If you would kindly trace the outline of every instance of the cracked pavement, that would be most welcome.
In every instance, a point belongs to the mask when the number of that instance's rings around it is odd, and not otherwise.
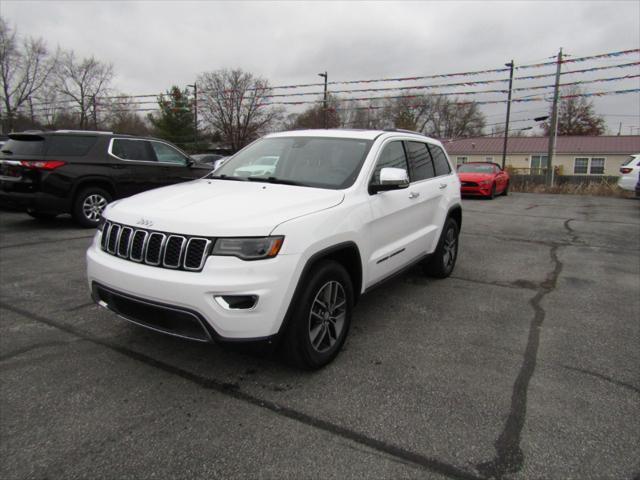
[[[633,479],[640,473],[640,202],[629,199],[515,193],[492,201],[465,199],[460,257],[452,278],[432,281],[413,269],[364,297],[357,307],[345,349],[333,364],[316,373],[293,371],[271,355],[242,348],[190,343],[137,328],[91,304],[84,276],[84,254],[92,233],[75,227],[67,217],[41,224],[20,213],[0,211],[0,477],[5,478],[370,478]]]

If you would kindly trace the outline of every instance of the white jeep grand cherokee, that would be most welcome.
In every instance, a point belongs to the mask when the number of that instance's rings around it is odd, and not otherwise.
[[[87,277],[95,302],[130,321],[158,331],[198,341],[280,339],[290,358],[301,367],[318,368],[334,359],[346,339],[354,306],[360,295],[410,265],[421,261],[427,274],[441,279],[451,274],[455,264],[462,216],[459,180],[440,142],[406,131],[310,130],[271,134],[245,147],[218,169],[202,179],[158,189],[112,203],[104,212],[104,221],[87,253]],[[236,175],[262,157],[276,158],[273,171],[259,176]]]

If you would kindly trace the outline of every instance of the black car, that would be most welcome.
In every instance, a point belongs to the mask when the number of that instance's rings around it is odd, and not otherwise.
[[[210,171],[210,167],[194,163],[190,157],[176,147],[162,140],[103,132],[58,130],[53,132],[29,132],[9,134],[9,139],[0,149],[0,202],[23,209],[34,218],[51,218],[62,213],[70,213],[79,224],[88,227],[94,227],[99,224],[101,211],[110,201],[154,188],[200,178]]]

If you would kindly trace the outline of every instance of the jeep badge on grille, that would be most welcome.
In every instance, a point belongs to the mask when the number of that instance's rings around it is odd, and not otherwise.
[[[148,226],[148,227],[153,226],[153,221],[143,218],[141,218],[137,223],[137,225]]]

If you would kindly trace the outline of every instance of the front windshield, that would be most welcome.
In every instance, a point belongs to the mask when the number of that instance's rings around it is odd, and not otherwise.
[[[259,181],[290,184],[321,188],[336,189],[347,188],[352,185],[358,175],[365,158],[372,144],[371,140],[318,137],[277,137],[262,139],[248,146],[211,174],[212,178]]]
[[[489,164],[463,164],[458,167],[458,172],[477,173],[494,173],[494,166]]]

